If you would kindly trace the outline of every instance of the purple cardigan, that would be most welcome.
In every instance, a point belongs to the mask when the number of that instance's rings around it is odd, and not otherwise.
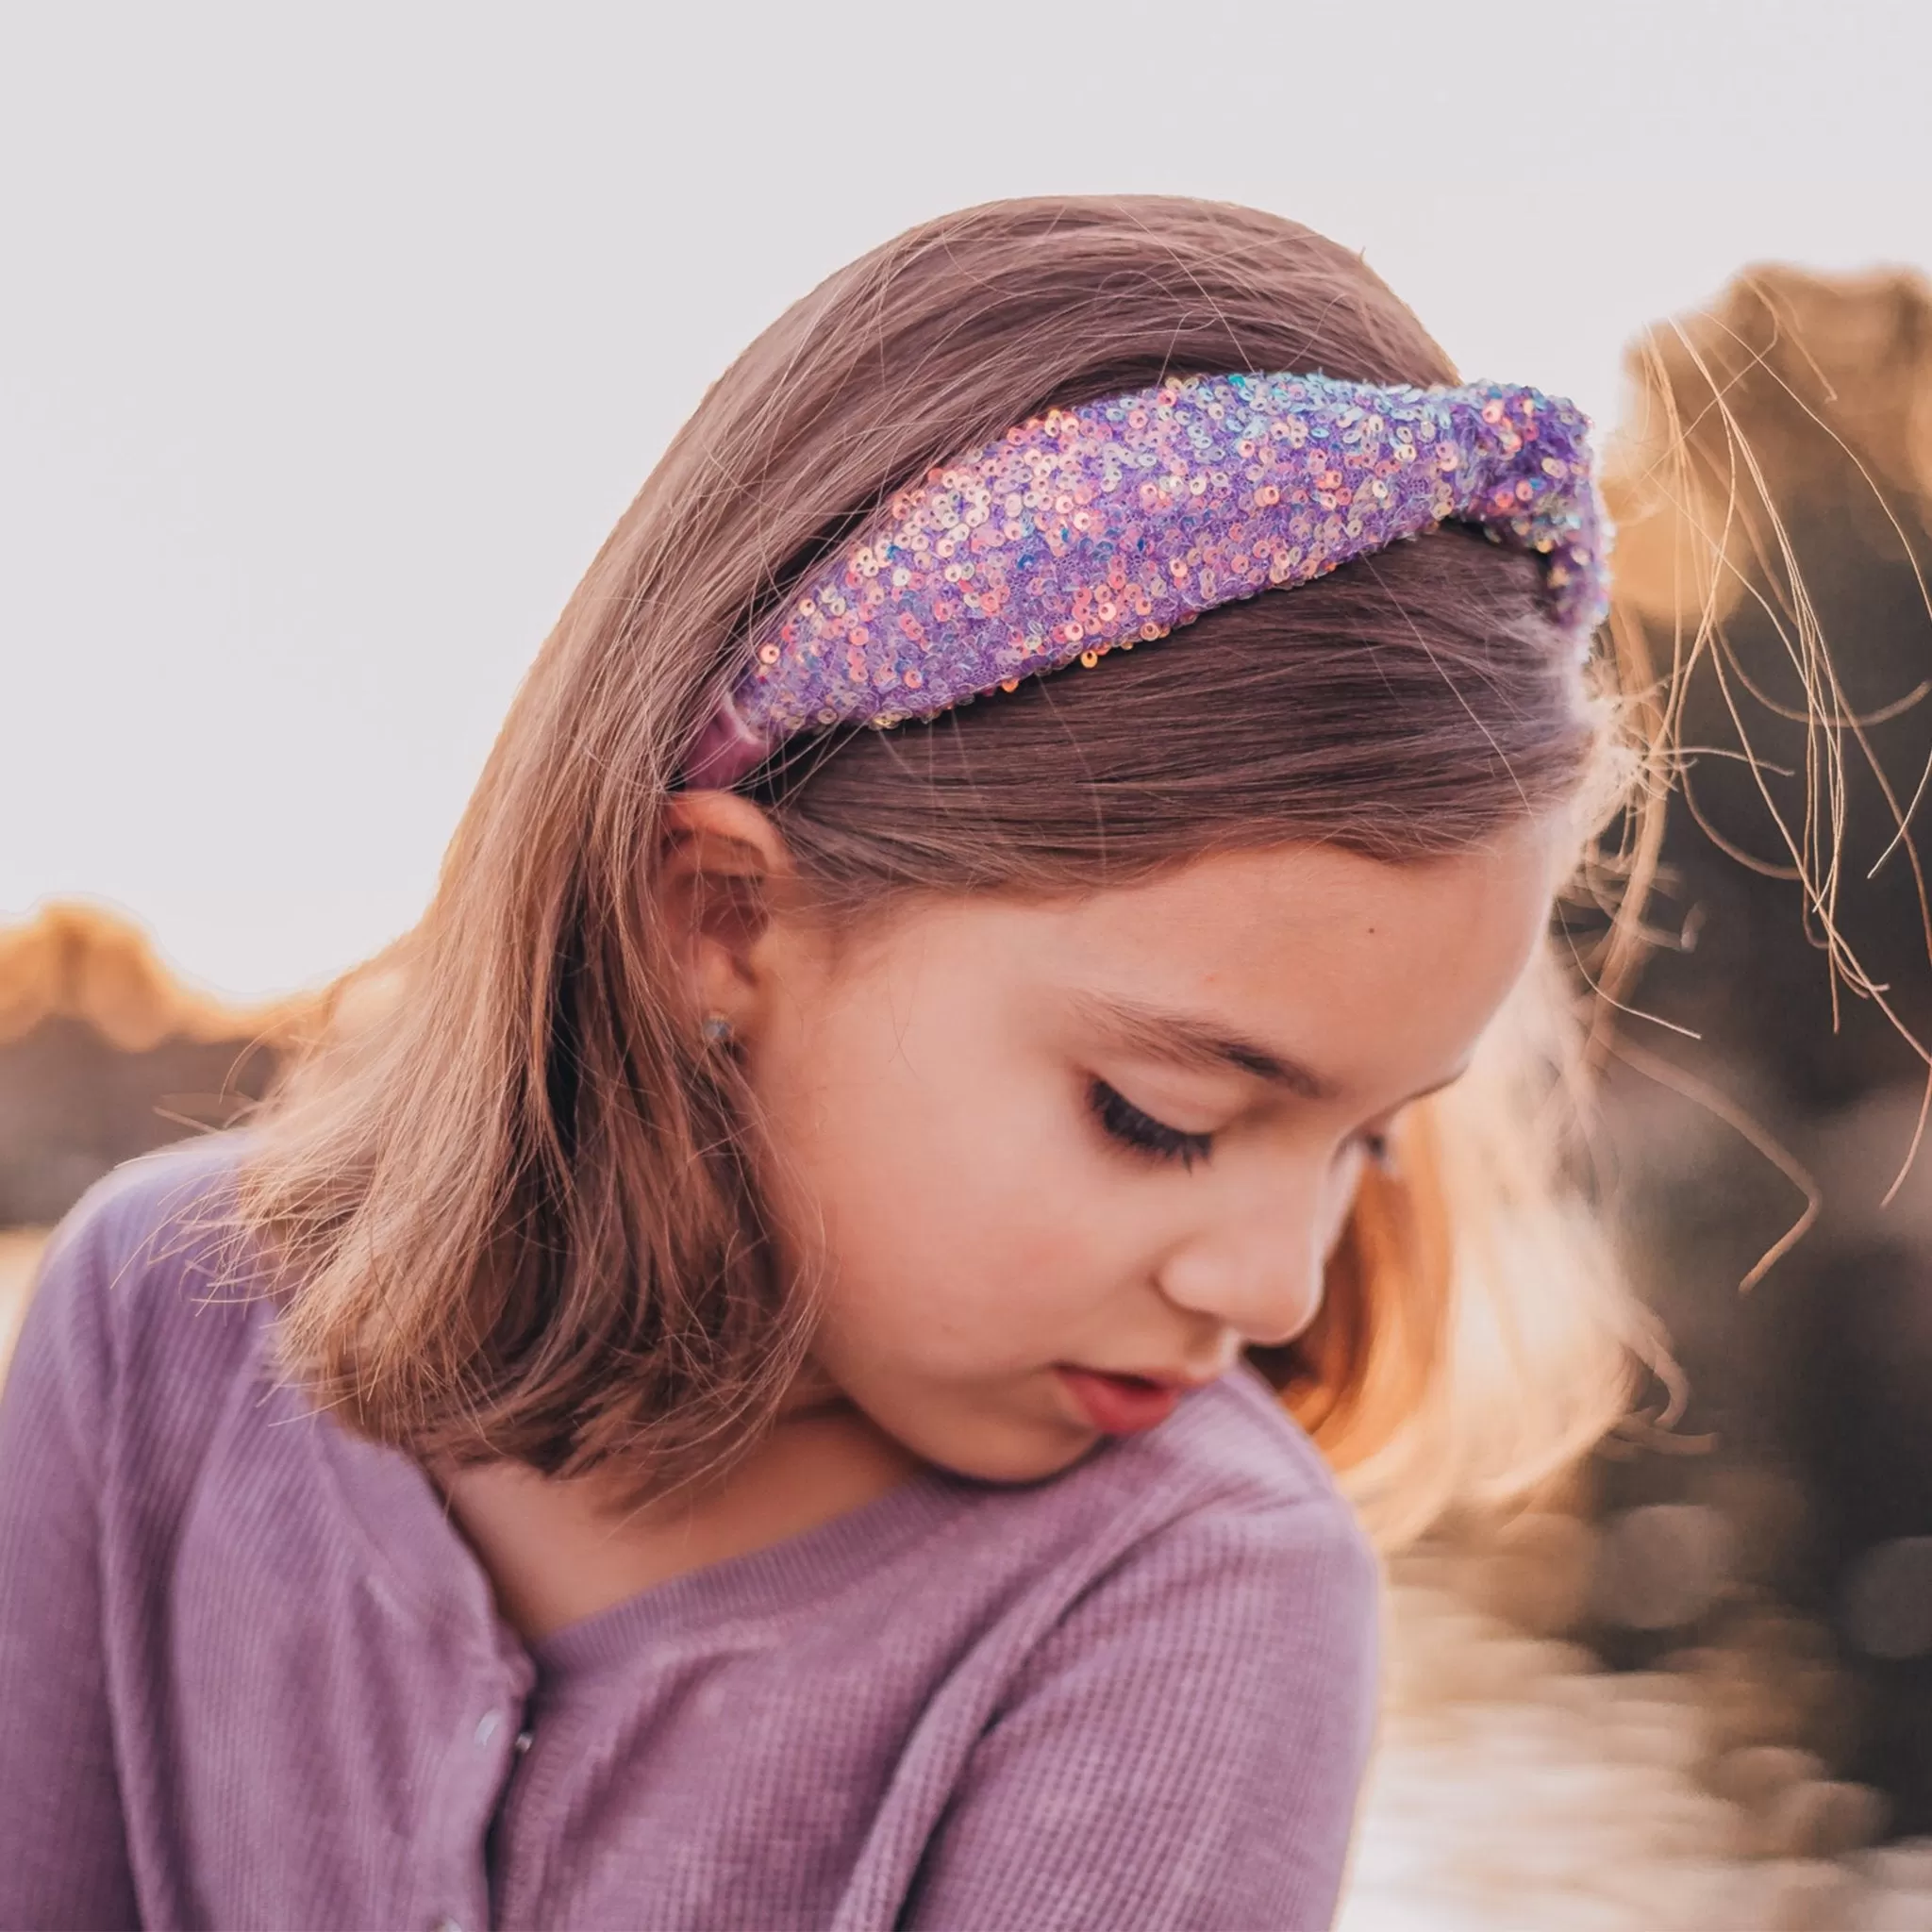
[[[1331,1922],[1373,1719],[1375,1565],[1313,1448],[1245,1368],[1193,1396],[1158,1430],[1107,1446],[1057,1480],[1006,1489],[933,1473],[791,1541],[665,1583],[526,1648],[495,1614],[487,1579],[416,1464],[319,1416],[271,1371],[263,1301],[210,1301],[209,1242],[183,1220],[222,1190],[234,1148],[221,1141],[123,1169],[77,1209],[53,1245],[0,1412],[0,1927],[469,1928],[1319,1928]]]

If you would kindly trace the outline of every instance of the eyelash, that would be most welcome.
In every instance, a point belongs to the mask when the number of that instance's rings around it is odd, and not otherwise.
[[[1211,1152],[1212,1136],[1188,1133],[1166,1124],[1138,1108],[1104,1080],[1094,1079],[1089,1090],[1090,1108],[1105,1132],[1113,1140],[1141,1155],[1166,1162],[1177,1162],[1190,1169],[1197,1158],[1207,1158]]]
[[[1196,1159],[1207,1159],[1212,1151],[1212,1135],[1184,1132],[1158,1120],[1133,1105],[1104,1080],[1093,1079],[1089,1091],[1090,1108],[1108,1138],[1142,1155],[1166,1162],[1178,1161],[1184,1169],[1191,1169]],[[1369,1164],[1388,1174],[1395,1167],[1391,1135],[1375,1131],[1358,1137]]]

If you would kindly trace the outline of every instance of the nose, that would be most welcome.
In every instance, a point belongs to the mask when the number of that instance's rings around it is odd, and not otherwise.
[[[1209,1218],[1168,1253],[1158,1284],[1169,1302],[1233,1328],[1249,1345],[1278,1346],[1294,1339],[1310,1324],[1320,1307],[1327,1250],[1332,1245],[1334,1215],[1324,1210],[1324,1189],[1311,1185],[1268,1188]]]

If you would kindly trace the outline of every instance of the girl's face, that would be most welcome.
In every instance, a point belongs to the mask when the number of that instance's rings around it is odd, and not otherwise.
[[[1328,847],[1298,846],[1204,858],[1152,882],[1045,904],[984,895],[915,903],[836,940],[808,920],[778,914],[739,954],[701,947],[700,992],[732,1020],[772,1141],[766,1182],[788,1260],[818,1276],[823,1309],[816,1369],[877,1426],[921,1458],[981,1479],[1033,1480],[1065,1468],[1107,1432],[1157,1421],[1174,1398],[1107,1376],[1198,1385],[1230,1367],[1242,1344],[1285,1342],[1307,1326],[1364,1163],[1380,1159],[1404,1106],[1455,1079],[1545,928],[1562,828],[1527,822],[1477,852],[1396,866]]]

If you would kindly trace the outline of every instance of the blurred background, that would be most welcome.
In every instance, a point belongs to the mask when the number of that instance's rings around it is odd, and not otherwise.
[[[518,676],[578,573],[702,388],[774,313],[838,264],[924,215],[997,195],[1069,191],[1195,192],[1275,208],[1362,248],[1464,367],[1574,394],[1607,432],[1623,597],[1663,665],[1711,608],[1724,639],[1683,684],[1685,763],[1652,916],[1659,936],[1607,1081],[1600,1158],[1627,1257],[1684,1367],[1690,1404],[1669,1437],[1607,1444],[1557,1508],[1448,1531],[1395,1565],[1391,1703],[1342,1924],[1351,1932],[1513,1927],[1932,1928],[1932,1154],[1904,1174],[1924,1100],[1932,982],[1916,856],[1892,837],[1932,758],[1932,140],[1924,102],[1932,13],[1910,7],[1587,3],[1535,14],[1246,4],[993,5],[968,9],[351,7],[9,9],[0,29],[0,1348],[17,1315],[42,1233],[98,1173],[259,1092],[310,991],[408,926]],[[1824,638],[1841,733],[1808,742],[1800,716]],[[1843,813],[1824,812],[1810,777],[1841,751]],[[1778,818],[1832,896],[1807,908]],[[1711,583],[1690,562],[1724,530],[1734,572]],[[1807,1214],[1805,1236],[1758,1274],[1758,1262]]]

